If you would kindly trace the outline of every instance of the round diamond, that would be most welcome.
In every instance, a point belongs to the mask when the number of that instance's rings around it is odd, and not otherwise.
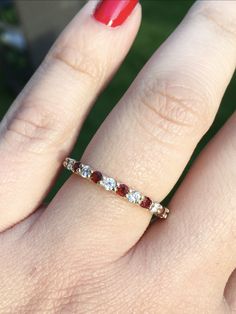
[[[100,181],[100,183],[107,191],[115,191],[117,186],[117,182],[112,178],[103,177],[103,179],[104,180]]]
[[[163,206],[161,204],[157,203],[154,202],[151,206],[150,211],[150,212],[154,214],[158,214],[158,215],[163,213]]]
[[[139,204],[142,198],[142,196],[140,192],[135,191],[131,191],[131,192],[126,195],[126,196],[129,201],[129,202],[137,204]]]
[[[83,178],[89,178],[91,176],[92,170],[90,166],[84,165],[83,165],[80,170],[80,173]]]
[[[75,165],[75,160],[68,158],[67,158],[64,164],[65,167],[70,171],[74,170],[73,169],[74,163]]]

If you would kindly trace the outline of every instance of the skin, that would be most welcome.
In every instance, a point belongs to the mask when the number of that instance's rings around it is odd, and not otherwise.
[[[201,314],[236,313],[236,192],[236,114],[231,118],[201,153],[169,205],[171,214],[166,221],[157,221],[149,225],[152,215],[76,176],[72,176],[62,187],[50,204],[43,208],[39,206],[50,188],[64,158],[69,155],[85,118],[99,93],[115,72],[127,53],[138,30],[141,18],[141,8],[139,4],[123,25],[117,28],[110,28],[94,20],[91,15],[96,3],[92,0],[79,13],[61,35],[33,77],[13,104],[0,126],[0,253],[0,313],[122,313]],[[123,97],[104,122],[84,153],[82,160],[105,173],[109,174],[157,200],[161,200],[169,193],[181,174],[198,142],[211,125],[235,69],[236,59],[236,1],[199,1],[193,7],[178,28],[157,51],[146,65]]]

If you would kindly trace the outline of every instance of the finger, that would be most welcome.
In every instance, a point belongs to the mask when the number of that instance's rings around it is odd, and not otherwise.
[[[224,291],[225,297],[231,309],[232,313],[233,314],[235,314],[236,312],[236,270],[235,268],[229,279],[226,285],[225,292]]]
[[[178,276],[178,287],[181,292],[185,291],[181,297],[188,303],[197,294],[203,307],[207,297],[207,304],[217,305],[224,302],[224,291],[226,283],[236,264],[236,244],[235,240],[236,220],[236,183],[235,179],[236,175],[236,113],[234,115],[201,154],[193,166],[171,202],[172,215],[165,225],[158,226],[153,224],[145,236],[139,249],[141,251],[142,247],[146,247],[146,259],[150,253],[154,262],[149,264],[149,270],[152,275],[157,269],[165,269],[165,273],[168,274],[168,282],[175,282]],[[171,287],[166,287],[171,297],[172,294]],[[180,288],[185,285],[184,290]]]
[[[235,18],[236,2],[214,2],[200,1],[193,8],[176,31],[158,51],[145,67],[127,93],[103,124],[85,152],[82,160],[97,169],[138,190],[155,200],[160,201],[166,196],[178,179],[198,142],[210,125],[217,110],[224,92],[232,76],[235,67],[236,53],[236,43],[234,34],[230,29],[236,30],[229,22]],[[80,237],[82,233],[86,234],[86,249],[94,249],[90,242],[102,241],[102,250],[114,250],[110,254],[120,255],[134,245],[143,233],[149,223],[151,215],[146,211],[138,208],[122,199],[110,194],[87,182],[80,182],[77,176],[73,176],[61,190],[43,217],[50,227],[55,223],[55,212],[58,224],[65,234],[72,230]],[[97,237],[93,238],[94,233]]]
[[[119,10],[126,9],[125,13],[130,15],[120,27],[110,27],[104,24],[106,21],[98,22],[99,16],[95,19],[92,15],[96,5],[96,1],[90,1],[81,11],[61,35],[32,79],[15,102],[1,125],[0,150],[0,157],[1,167],[0,172],[1,196],[0,211],[0,230],[10,226],[26,216],[37,206],[45,195],[63,159],[71,149],[83,121],[90,107],[101,89],[117,68],[127,53],[140,25],[140,7],[135,0],[112,2],[120,5],[115,12],[118,16]],[[115,19],[112,26],[116,26],[123,21],[125,16],[123,11],[120,18]]]

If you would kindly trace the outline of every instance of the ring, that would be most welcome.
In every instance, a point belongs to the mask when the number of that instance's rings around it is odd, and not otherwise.
[[[64,167],[75,174],[79,175],[83,178],[87,179],[98,185],[102,186],[105,190],[114,192],[116,194],[127,199],[131,203],[138,205],[143,208],[148,210],[151,214],[157,217],[162,219],[166,219],[169,213],[169,209],[163,206],[159,203],[146,196],[141,194],[140,192],[129,187],[126,184],[120,183],[113,178],[105,176],[101,172],[94,169],[88,165],[86,165],[81,162],[71,158],[66,158],[63,163]]]

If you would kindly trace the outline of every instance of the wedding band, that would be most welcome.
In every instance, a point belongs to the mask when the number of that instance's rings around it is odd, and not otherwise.
[[[105,190],[113,192],[118,195],[127,199],[131,203],[138,205],[143,208],[149,211],[153,215],[157,217],[162,219],[166,219],[169,213],[169,209],[163,206],[159,203],[144,195],[138,191],[131,188],[126,185],[115,180],[114,178],[104,175],[99,171],[95,170],[91,167],[82,163],[71,158],[66,158],[63,164],[64,167],[75,174],[79,175],[83,178],[87,179],[98,185],[102,186]]]

